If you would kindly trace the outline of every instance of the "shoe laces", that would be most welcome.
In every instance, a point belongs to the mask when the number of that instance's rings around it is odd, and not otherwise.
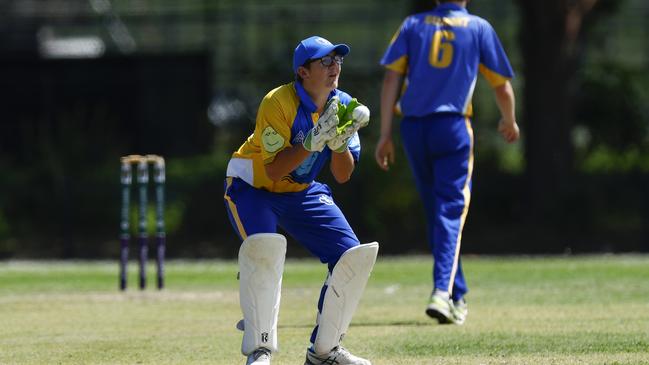
[[[335,360],[334,364],[338,364],[341,360],[344,361],[356,360],[358,358],[352,354],[345,348],[341,346],[339,346],[335,348],[330,352],[329,356]]]
[[[340,355],[347,356],[351,355],[349,351],[343,347],[341,346],[337,346],[337,347],[333,349],[331,353],[334,354]]]
[[[317,360],[322,365],[337,364],[341,363],[339,359],[345,359],[350,357],[352,355],[346,349],[341,346],[338,346],[334,348],[327,354],[318,355],[314,352],[312,350],[308,350],[310,356],[313,360]]]

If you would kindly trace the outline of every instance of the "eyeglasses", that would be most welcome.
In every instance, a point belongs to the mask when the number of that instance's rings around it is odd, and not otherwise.
[[[323,67],[330,67],[334,62],[338,64],[338,65],[342,65],[343,63],[344,57],[340,55],[336,55],[332,56],[328,55],[323,57],[322,58],[309,60],[305,65],[305,66],[311,63],[315,62],[319,60]]]
[[[343,64],[344,57],[340,55],[338,55],[332,56],[328,55],[321,58],[320,59],[321,64],[325,67],[329,67],[335,62],[339,65]]]

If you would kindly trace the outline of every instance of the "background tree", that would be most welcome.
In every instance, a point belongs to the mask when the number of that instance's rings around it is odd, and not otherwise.
[[[574,114],[573,106],[577,96],[577,74],[591,27],[598,19],[614,12],[622,1],[606,0],[559,0],[535,1],[515,0],[521,12],[520,40],[523,62],[522,74],[526,76],[523,94],[523,111],[519,117],[524,125],[526,173],[526,181],[532,218],[535,224],[542,227],[553,217],[564,218],[556,213],[562,209],[561,204],[574,189],[572,185],[575,170],[573,149],[571,137]]]
[[[351,44],[354,53],[345,64],[343,89],[361,97],[374,110],[378,109],[382,69],[378,63],[390,38],[407,13],[433,9],[434,0],[398,2],[392,0],[330,1],[314,14],[309,0],[271,3],[261,0],[221,0],[214,2],[182,2],[170,8],[167,0],[112,3],[141,47],[127,56],[117,49],[103,19],[85,0],[32,1],[0,0],[0,91],[3,108],[0,117],[0,257],[38,257],[113,258],[118,252],[119,156],[130,153],[155,153],[164,155],[168,163],[167,229],[171,257],[236,257],[238,238],[233,234],[221,202],[223,179],[229,156],[250,133],[259,101],[270,88],[290,80],[291,71],[287,59],[303,34],[316,34]],[[476,171],[470,219],[465,228],[463,250],[470,253],[649,252],[649,112],[649,71],[648,22],[649,6],[645,0],[552,1],[541,3],[473,0],[468,8],[493,23],[514,65],[524,142],[507,147],[494,129],[499,113],[485,81],[479,80],[475,95]],[[395,127],[398,161],[388,177],[374,165],[372,148],[379,129],[376,122],[361,135],[365,152],[351,182],[334,188],[336,197],[360,238],[384,242],[382,252],[394,254],[427,252],[423,213]],[[94,36],[106,45],[103,58],[50,58],[45,47],[51,39]],[[369,15],[356,22],[340,22],[353,11]],[[290,28],[280,19],[293,19]],[[291,252],[309,254],[294,246]]]

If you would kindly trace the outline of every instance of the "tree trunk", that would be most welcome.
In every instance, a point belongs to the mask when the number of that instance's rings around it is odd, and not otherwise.
[[[523,58],[523,74],[525,75],[524,102],[522,123],[525,127],[525,147],[526,171],[530,205],[532,216],[536,222],[543,221],[559,208],[559,201],[571,179],[573,163],[573,153],[570,138],[571,122],[572,76],[574,59],[566,50],[565,15],[559,1],[519,1],[522,12],[521,47]]]
[[[532,222],[542,229],[564,221],[570,213],[565,200],[574,189],[574,160],[571,137],[573,118],[572,106],[576,95],[576,76],[579,64],[584,32],[584,23],[599,0],[556,0],[538,1],[516,0],[521,12],[520,42],[523,60],[523,74],[525,78],[525,86],[523,94],[523,113],[521,121],[524,127],[527,192]]]

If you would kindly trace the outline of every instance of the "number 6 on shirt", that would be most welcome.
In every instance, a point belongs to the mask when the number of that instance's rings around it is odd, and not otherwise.
[[[455,40],[455,34],[451,31],[443,30],[439,30],[434,33],[429,58],[429,62],[433,68],[446,68],[451,64],[454,52],[453,44],[449,42]],[[441,52],[441,58],[439,57]]]

